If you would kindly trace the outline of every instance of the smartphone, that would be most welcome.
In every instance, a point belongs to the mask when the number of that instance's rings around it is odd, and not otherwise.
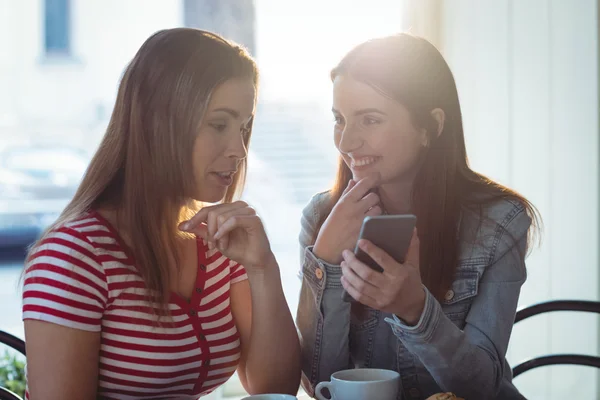
[[[359,239],[366,239],[370,241],[375,245],[383,250],[398,262],[403,264],[411,241],[417,218],[411,214],[403,214],[401,215],[394,215],[368,216],[364,218],[359,235]],[[373,259],[359,248],[357,242],[354,253],[358,259],[372,269],[380,273],[384,270]],[[343,301],[352,301],[354,300],[344,289],[343,296]]]

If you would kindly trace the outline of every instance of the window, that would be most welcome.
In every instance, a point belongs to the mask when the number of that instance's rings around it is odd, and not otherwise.
[[[246,46],[257,59],[261,72],[261,89],[249,157],[249,167],[245,199],[255,207],[263,219],[281,269],[283,286],[291,312],[295,315],[301,282],[298,278],[298,238],[301,210],[316,192],[327,189],[334,175],[337,155],[332,141],[331,90],[329,71],[350,47],[368,38],[400,31],[402,0],[371,0],[367,2],[336,0],[311,0],[293,1],[267,0],[97,1],[77,1],[76,22],[70,0],[45,0],[43,33],[35,45],[45,49],[46,55],[71,55],[74,39],[78,44],[77,52],[87,61],[75,72],[66,65],[58,64],[53,66],[51,75],[41,73],[33,58],[21,57],[34,52],[21,52],[20,47],[32,45],[22,37],[8,52],[0,52],[0,65],[7,65],[10,71],[20,71],[21,81],[32,84],[9,86],[9,90],[0,91],[0,104],[24,104],[22,108],[9,109],[5,120],[16,121],[8,130],[0,123],[0,168],[6,166],[5,159],[37,168],[33,173],[25,167],[0,176],[0,283],[7,282],[0,301],[3,318],[0,328],[23,337],[20,315],[21,300],[17,284],[23,260],[3,259],[3,232],[9,231],[12,239],[24,238],[55,217],[67,203],[71,194],[62,195],[65,185],[54,188],[54,199],[48,196],[32,197],[37,192],[25,184],[47,189],[37,176],[59,176],[64,154],[71,154],[71,158],[88,162],[108,124],[109,113],[98,112],[101,108],[112,109],[118,81],[125,66],[145,39],[157,30],[179,26],[189,26],[215,31]],[[235,375],[228,383],[207,399],[239,398],[244,391]],[[49,162],[37,163],[33,152],[42,147]],[[32,14],[21,13],[14,6],[8,18],[28,18]],[[76,35],[71,29],[73,23],[77,25]],[[26,25],[26,20],[15,23]]]
[[[213,20],[216,16],[218,12],[219,4],[218,0],[184,0],[184,25],[187,27],[197,28],[207,30],[211,30],[213,24]]]
[[[44,43],[46,55],[70,55],[71,50],[70,25],[70,0],[44,0]]]
[[[255,0],[235,0],[231,1],[217,0],[184,0],[183,6],[184,8],[184,26],[212,31],[220,34],[227,38],[244,45],[252,55],[256,55],[255,30]]]

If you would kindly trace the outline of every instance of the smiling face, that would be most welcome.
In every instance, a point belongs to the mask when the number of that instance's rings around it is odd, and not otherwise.
[[[231,79],[218,86],[212,94],[193,147],[193,167],[196,189],[194,199],[203,202],[214,203],[222,200],[228,189],[233,183],[239,164],[247,155],[247,142],[255,110],[256,90],[252,79]]]
[[[333,112],[335,120],[334,139],[337,148],[356,180],[373,173],[380,173],[382,184],[413,179],[417,169],[420,157],[426,143],[426,134],[413,126],[408,110],[399,103],[383,95],[367,84],[345,75],[339,75],[333,81]]]

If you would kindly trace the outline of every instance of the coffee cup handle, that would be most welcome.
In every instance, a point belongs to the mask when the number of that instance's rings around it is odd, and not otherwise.
[[[322,382],[318,383],[315,389],[315,395],[318,400],[330,400],[323,396],[322,392],[320,391],[324,388],[330,389],[331,385],[331,382],[327,381]],[[331,389],[330,392],[331,394]]]

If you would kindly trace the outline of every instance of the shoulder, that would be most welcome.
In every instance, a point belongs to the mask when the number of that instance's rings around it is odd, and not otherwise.
[[[96,242],[102,235],[102,226],[100,222],[88,213],[79,218],[57,225],[43,235],[38,242],[30,249],[25,268],[26,275],[44,270],[56,273],[70,279],[76,278],[98,280],[105,281],[104,270],[98,254],[98,247]]]
[[[531,226],[532,220],[527,207],[523,202],[515,198],[507,197],[498,197],[490,199],[483,199],[479,202],[463,207],[461,215],[460,226],[461,258],[470,257],[485,257],[491,262],[500,257],[513,248],[522,247],[526,248],[528,233]]]
[[[303,218],[313,223],[315,223],[322,215],[330,210],[333,206],[332,201],[332,197],[330,191],[326,191],[315,194],[304,208],[303,211]]]
[[[35,255],[40,252],[49,250],[61,254],[70,254],[79,251],[86,254],[91,258],[96,258],[96,247],[92,236],[97,236],[97,230],[102,227],[99,221],[89,214],[84,215],[71,221],[62,223],[51,228],[50,230],[43,234],[39,241],[33,246],[30,252],[30,257]]]
[[[302,212],[301,223],[301,228],[299,238],[302,250],[309,245],[314,244],[315,236],[318,229],[318,225],[323,215],[326,215],[333,207],[330,191],[326,191],[315,194],[304,208]]]
[[[518,199],[510,197],[497,197],[488,199],[482,198],[474,205],[467,205],[463,207],[463,218],[475,220],[477,222],[487,222],[487,225],[492,226],[496,229],[512,227],[525,223],[529,226],[531,219],[528,214],[526,205]]]
[[[43,235],[40,241],[31,249],[26,262],[23,280],[23,319],[31,319],[42,320],[84,330],[100,331],[100,320],[107,303],[109,294],[107,275],[90,234],[85,227],[89,222],[86,217],[71,222],[58,225]]]

